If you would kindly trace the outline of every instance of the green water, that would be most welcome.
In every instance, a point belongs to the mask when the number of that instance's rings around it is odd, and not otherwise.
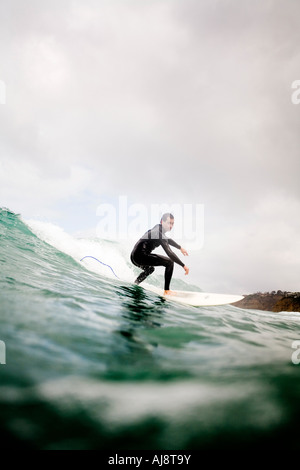
[[[300,314],[248,311],[232,306],[203,308],[186,307],[172,303],[130,282],[126,276],[121,280],[91,269],[72,254],[87,247],[110,254],[115,263],[129,273],[132,268],[122,247],[108,241],[73,240],[49,226],[43,228],[43,236],[15,214],[3,208],[0,212],[0,340],[4,342],[6,357],[0,347],[0,361],[7,363],[0,365],[0,446],[4,448],[47,449],[238,449],[271,448],[298,449],[300,366],[291,359],[299,357],[291,344],[300,338]]]

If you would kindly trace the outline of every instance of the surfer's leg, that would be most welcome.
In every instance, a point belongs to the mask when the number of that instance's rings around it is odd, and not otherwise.
[[[154,272],[154,267],[150,266],[145,266],[143,267],[141,266],[143,270],[134,282],[135,284],[139,284],[145,280],[148,276]]]
[[[150,265],[147,258],[144,257],[146,256],[137,255],[132,253],[131,256],[131,262],[136,266],[142,269],[143,270],[134,282],[135,284],[139,284],[145,280],[148,276],[154,272],[154,267]]]
[[[165,269],[164,282],[165,280],[164,286],[164,290],[170,290],[170,284],[173,272],[174,266],[174,262],[169,258],[164,256],[153,254],[152,256],[152,254],[147,257],[151,259],[151,264],[154,266],[163,266],[167,269]]]
[[[165,266],[165,282],[164,289],[169,290],[174,267],[174,262],[169,258],[164,256],[153,254],[145,255],[145,254],[138,259],[140,260],[134,260],[135,262],[137,261],[141,264],[138,265],[144,270],[139,276],[135,282],[138,283],[142,282],[146,277],[154,271],[153,266]],[[151,270],[149,273],[149,269]]]
[[[174,266],[174,262],[171,260],[170,259],[166,267],[165,272],[165,284],[164,289],[165,291],[169,291],[170,289],[170,284],[173,272]]]

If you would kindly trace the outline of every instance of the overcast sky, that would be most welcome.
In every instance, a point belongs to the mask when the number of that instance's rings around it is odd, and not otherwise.
[[[58,224],[70,233],[97,228],[97,208],[104,203],[118,204],[119,196],[126,196],[129,204],[179,204],[204,205],[204,244],[200,250],[192,250],[187,264],[191,267],[190,280],[208,290],[247,292],[271,290],[300,290],[300,183],[299,133],[300,105],[292,103],[292,83],[300,78],[300,4],[298,0],[25,0],[0,0],[0,74],[2,100],[0,106],[0,206],[8,207],[26,218],[39,218]]]

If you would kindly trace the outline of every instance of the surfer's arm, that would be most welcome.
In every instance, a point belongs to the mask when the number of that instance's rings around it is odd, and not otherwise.
[[[167,240],[168,244],[180,250],[181,248],[181,246],[173,240],[169,238],[167,238]]]
[[[186,250],[173,240],[168,238],[167,240],[169,245],[173,246],[181,251],[181,252],[184,256],[188,256],[188,254]]]
[[[171,260],[183,267],[185,266],[184,264],[176,255],[170,248],[168,243],[167,240],[162,240],[161,244],[164,250]]]

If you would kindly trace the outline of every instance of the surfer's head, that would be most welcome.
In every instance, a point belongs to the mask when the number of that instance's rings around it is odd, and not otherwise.
[[[173,227],[174,223],[174,216],[170,213],[164,213],[162,217],[160,222],[162,225],[164,231],[166,232],[170,231]]]

